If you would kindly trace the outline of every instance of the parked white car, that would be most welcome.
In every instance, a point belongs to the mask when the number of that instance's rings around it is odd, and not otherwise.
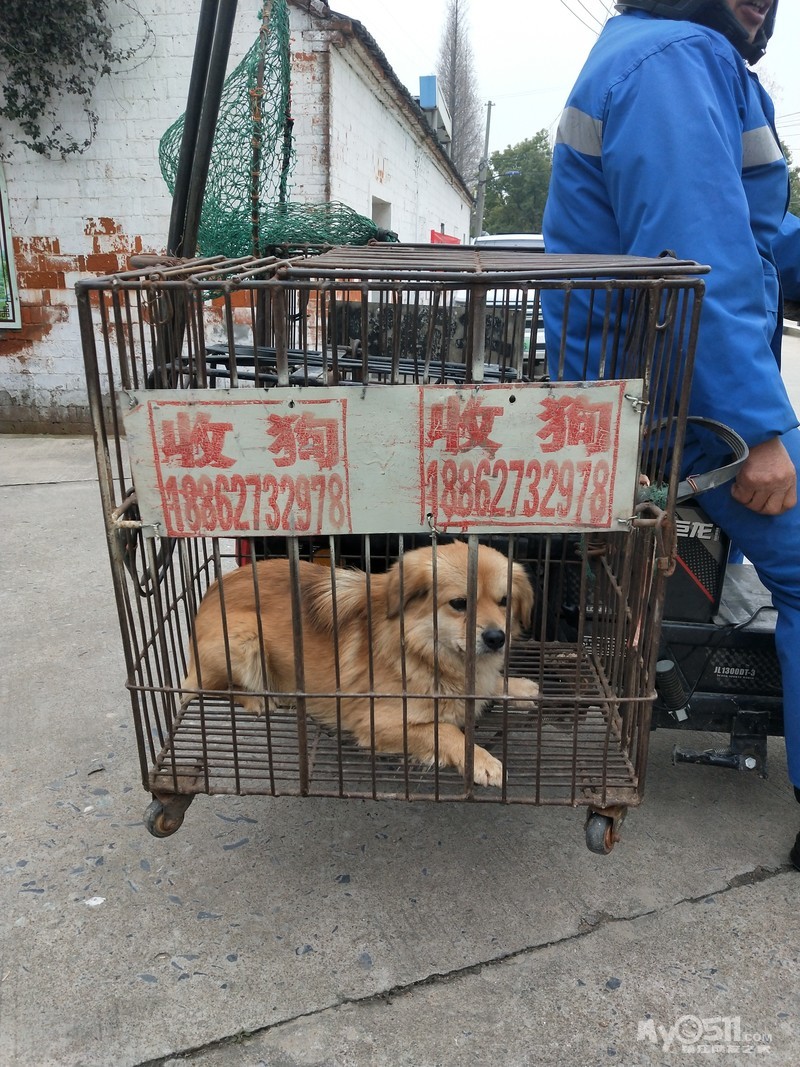
[[[540,251],[545,251],[543,235],[533,233],[507,233],[505,234],[484,234],[474,239],[473,244],[477,246],[486,246],[494,248],[511,249],[530,249]]]

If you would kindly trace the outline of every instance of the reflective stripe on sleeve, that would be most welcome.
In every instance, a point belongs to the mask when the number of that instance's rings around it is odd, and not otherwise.
[[[561,115],[556,137],[556,143],[562,143],[585,155],[600,157],[602,152],[602,122],[577,108],[567,107]]]
[[[765,125],[743,133],[742,138],[742,169],[771,164],[783,159],[783,154],[769,126]]]
[[[564,144],[585,155],[599,158],[602,153],[602,121],[576,108],[567,107],[561,115],[556,136],[556,143]],[[742,133],[742,168],[746,169],[774,163],[783,159],[783,153],[769,126],[765,125]]]

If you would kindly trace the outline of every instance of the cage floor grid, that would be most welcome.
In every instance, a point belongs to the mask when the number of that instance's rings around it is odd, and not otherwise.
[[[267,717],[248,715],[219,694],[192,702],[177,719],[150,772],[150,789],[170,793],[219,793],[353,797],[452,800],[465,798],[463,777],[453,769],[424,768],[397,755],[372,754],[332,728],[321,726],[308,716],[305,760],[301,759],[296,709],[276,708]],[[476,723],[474,740],[502,761],[507,772],[504,789],[475,787],[472,800],[537,804],[637,804],[639,782],[622,736],[619,701],[614,700],[589,654],[570,645],[550,644],[543,649],[534,643],[515,646],[510,657],[510,673],[539,679],[541,694],[535,710],[515,711],[494,704]],[[643,701],[628,702],[629,713],[641,717]],[[635,743],[641,726],[637,722],[631,733]],[[305,788],[300,774],[306,769]]]

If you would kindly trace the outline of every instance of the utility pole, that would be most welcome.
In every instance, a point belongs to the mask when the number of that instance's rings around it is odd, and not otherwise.
[[[486,187],[489,158],[489,144],[491,113],[493,102],[488,100],[487,109],[484,149],[483,156],[480,162],[475,218],[475,230],[473,234],[473,239],[481,235],[483,226]]]

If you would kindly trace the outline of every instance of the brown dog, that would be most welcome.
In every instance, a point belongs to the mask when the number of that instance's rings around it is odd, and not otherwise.
[[[320,722],[337,725],[337,699],[342,726],[365,748],[384,753],[407,753],[429,766],[436,757],[435,720],[438,716],[438,757],[440,765],[464,770],[465,679],[468,545],[456,541],[436,549],[436,601],[434,605],[433,548],[427,547],[405,553],[402,564],[396,563],[384,574],[371,574],[368,596],[366,575],[362,571],[335,569],[335,610],[330,569],[301,561],[298,568],[302,619],[304,688],[308,710]],[[194,697],[185,690],[238,690],[246,692],[288,694],[275,702],[291,702],[298,688],[293,640],[289,561],[275,558],[257,564],[256,576],[248,565],[223,577],[224,625],[219,583],[212,584],[197,613],[189,670],[183,685],[185,706]],[[530,619],[534,593],[523,568],[515,562],[511,572],[511,611],[507,613],[508,559],[493,548],[478,546],[475,654],[476,709],[507,692],[517,709],[529,706],[539,689],[532,680],[508,677],[506,690],[502,671],[508,618],[512,639]],[[502,785],[502,763],[477,744],[474,749],[474,781],[480,785]],[[264,713],[264,697],[239,694],[233,698],[249,712]],[[338,647],[339,674],[337,683],[334,630]]]

